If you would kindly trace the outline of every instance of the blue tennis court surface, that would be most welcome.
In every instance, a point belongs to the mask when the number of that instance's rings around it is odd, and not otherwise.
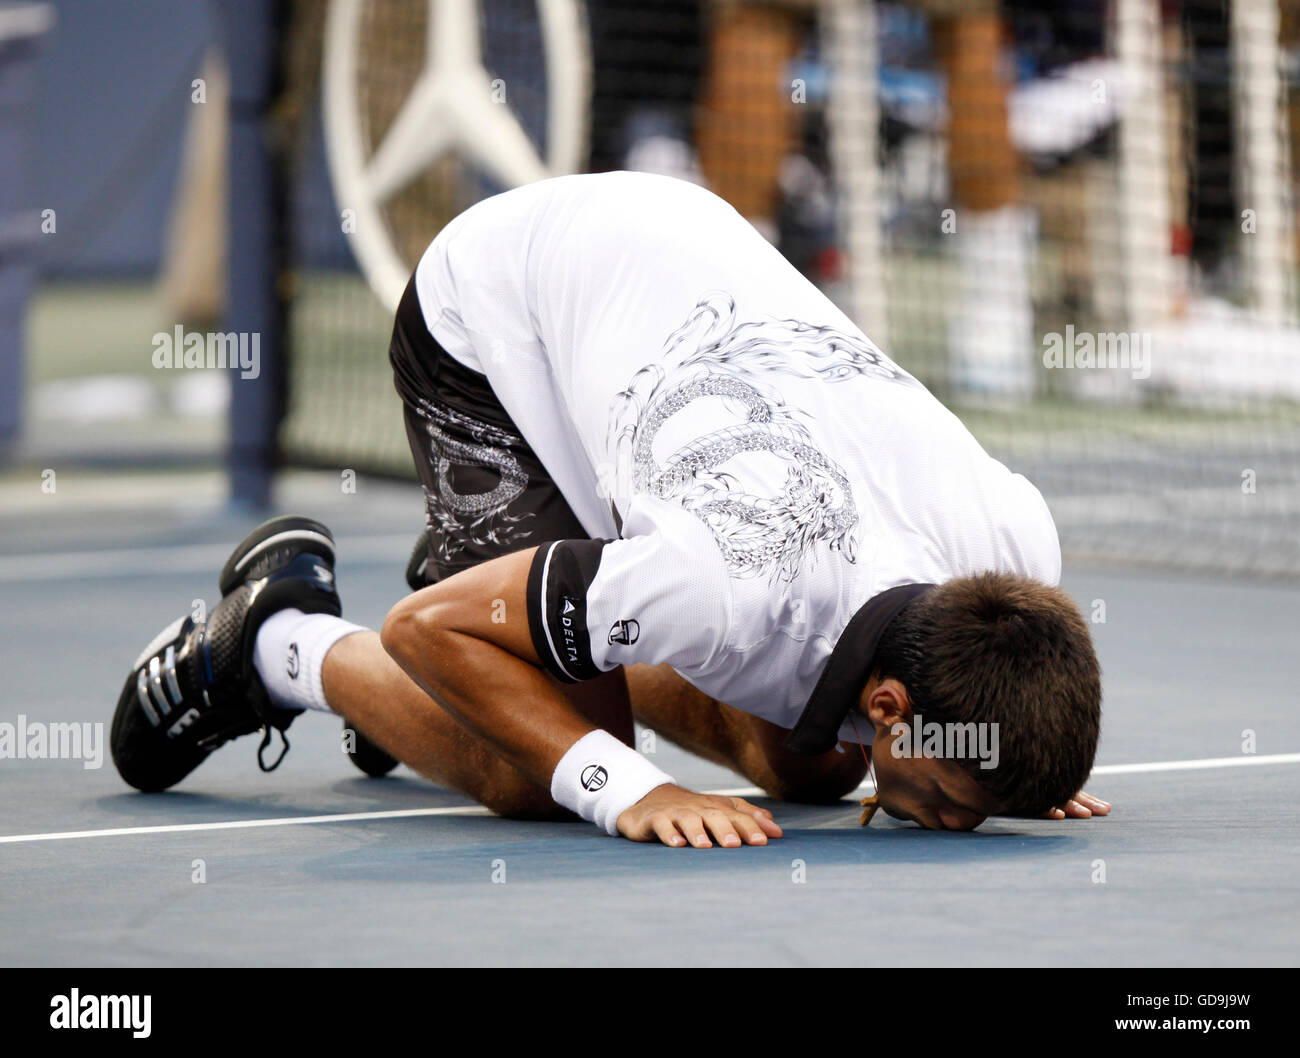
[[[1105,680],[1103,738],[1090,791],[1115,804],[1110,818],[1081,821],[991,821],[972,834],[922,832],[879,815],[869,830],[858,829],[856,803],[811,808],[770,803],[787,836],[764,848],[676,850],[608,838],[589,825],[503,821],[402,769],[386,780],[365,779],[341,753],[339,722],[318,714],[298,718],[287,762],[272,776],[257,771],[254,737],[229,745],[169,794],[138,795],[118,780],[104,742],[101,768],[70,759],[0,759],[0,963],[45,965],[444,964],[702,965],[771,964],[1295,965],[1300,947],[1300,833],[1299,587],[1286,584],[1098,567],[1068,567],[1063,584],[1098,621],[1093,627]],[[0,724],[108,723],[126,668],[145,641],[199,596],[214,602],[216,571],[231,546],[255,520],[220,514],[220,479],[199,473],[181,478],[60,475],[58,494],[42,495],[36,477],[0,481],[0,662]],[[375,626],[402,591],[402,568],[422,512],[414,487],[363,481],[356,495],[341,494],[336,475],[301,474],[285,479],[281,506],[323,518],[339,538],[339,584],[348,618]],[[744,780],[658,741],[656,761],[684,784],[707,790],[740,789]]]

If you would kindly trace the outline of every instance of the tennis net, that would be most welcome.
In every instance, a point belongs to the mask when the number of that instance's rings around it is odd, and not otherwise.
[[[296,150],[290,402],[280,435],[289,460],[406,476],[413,473],[385,355],[392,318],[374,289],[392,289],[373,260],[359,269],[336,157],[331,185],[316,101],[325,96],[325,124],[352,121],[359,169],[379,150],[455,26],[439,9],[473,9],[485,79],[552,169],[649,168],[703,181],[755,222],[892,356],[952,406],[991,452],[1039,484],[1055,513],[1067,558],[1285,577],[1300,577],[1300,330],[1297,307],[1295,174],[1300,170],[1300,34],[1294,5],[1278,0],[1120,0],[1053,5],[1016,2],[813,3],[709,4],[676,0],[564,3],[482,0],[476,6],[405,0],[299,3],[289,35],[291,92],[303,113]],[[503,156],[493,177],[454,149],[430,160],[375,209],[388,255],[408,268],[448,218],[529,168]],[[331,86],[349,95],[349,108],[330,107]]]

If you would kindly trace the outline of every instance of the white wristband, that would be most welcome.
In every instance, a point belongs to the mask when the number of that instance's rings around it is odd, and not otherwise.
[[[551,778],[551,795],[556,802],[601,827],[612,836],[618,836],[617,821],[622,812],[660,785],[673,782],[672,778],[653,765],[643,756],[604,730],[595,730],[578,740],[561,759]]]

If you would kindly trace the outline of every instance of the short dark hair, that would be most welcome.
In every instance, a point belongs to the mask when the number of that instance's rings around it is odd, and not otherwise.
[[[973,755],[956,760],[1009,815],[1038,815],[1074,796],[1091,771],[1100,728],[1100,670],[1087,625],[1075,603],[1061,589],[1013,574],[989,572],[953,579],[914,599],[888,626],[877,647],[876,676],[897,679],[908,692],[914,714],[921,713],[926,723],[998,723],[998,767],[983,769]]]

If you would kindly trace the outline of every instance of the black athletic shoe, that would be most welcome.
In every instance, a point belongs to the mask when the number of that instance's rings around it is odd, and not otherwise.
[[[400,762],[367,738],[361,731],[351,726],[345,720],[343,730],[347,754],[352,762],[368,776],[379,778],[388,775]],[[418,536],[405,571],[406,582],[412,591],[418,591],[432,582],[428,579],[428,548],[429,540],[427,531]]]
[[[257,761],[264,771],[275,770],[289,748],[284,732],[300,711],[273,707],[252,661],[257,630],[270,614],[291,607],[307,613],[341,614],[334,579],[334,541],[322,524],[304,517],[287,516],[271,520],[254,530],[233,552],[219,576],[222,598],[205,621],[184,616],[162,631],[136,660],[117,704],[111,731],[112,758],[124,781],[147,793],[167,789],[193,771],[212,751],[232,739],[261,729],[264,733]],[[262,759],[274,731],[279,731],[284,746],[270,765]]]

